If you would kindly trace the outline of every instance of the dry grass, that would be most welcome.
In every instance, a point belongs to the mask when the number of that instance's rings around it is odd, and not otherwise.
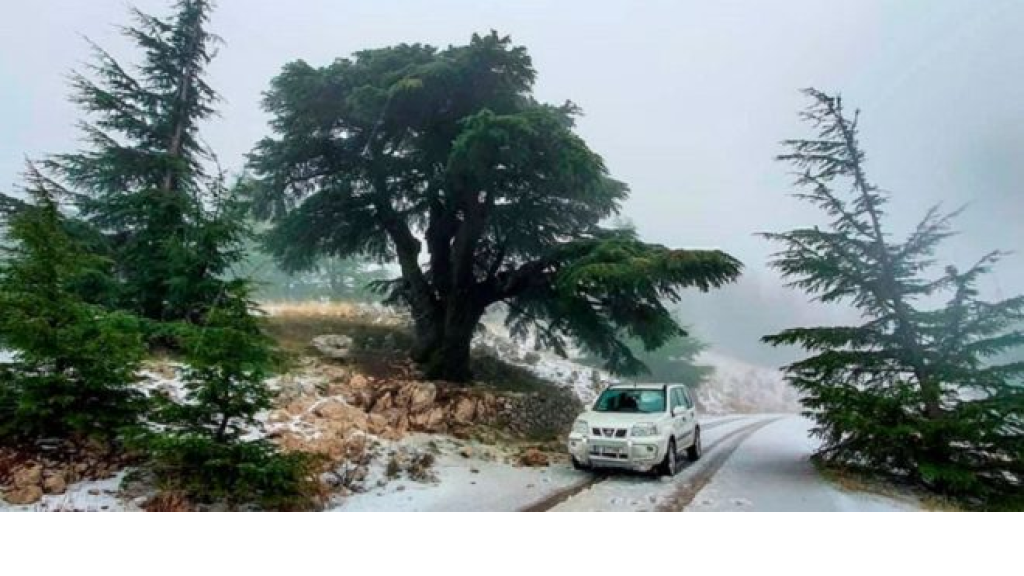
[[[326,334],[344,334],[353,337],[362,348],[374,348],[374,337],[385,337],[389,334],[396,334],[395,339],[406,331],[406,321],[398,314],[349,303],[337,302],[330,303],[310,302],[268,302],[260,305],[267,314],[267,330],[287,352],[308,353],[310,341],[315,337]]]
[[[267,333],[275,340],[282,351],[292,358],[316,354],[310,343],[315,337],[327,334],[339,334],[351,337],[355,343],[350,362],[365,375],[379,378],[408,377],[410,369],[408,352],[412,344],[412,338],[405,318],[396,313],[363,305],[343,303],[295,302],[268,302],[261,306],[267,312],[266,325]]]
[[[267,312],[266,327],[268,333],[285,353],[293,357],[316,354],[310,343],[315,337],[327,334],[340,334],[352,337],[356,346],[350,362],[365,375],[380,378],[416,377],[409,372],[414,370],[408,353],[412,346],[412,337],[407,318],[398,313],[355,303],[310,301],[306,302],[265,302],[260,305]],[[552,390],[552,385],[524,368],[511,365],[488,353],[474,350],[472,366],[476,382],[500,391],[523,392],[547,392]]]
[[[357,319],[367,317],[367,307],[344,302],[265,302],[259,305],[270,317],[283,318],[326,318]]]

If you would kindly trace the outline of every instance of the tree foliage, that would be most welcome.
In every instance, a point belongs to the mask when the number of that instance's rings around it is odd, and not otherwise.
[[[302,61],[289,64],[273,82],[264,102],[275,134],[259,142],[249,158],[254,178],[247,184],[258,215],[273,221],[266,245],[287,269],[305,269],[322,256],[355,257],[398,263],[402,276],[385,286],[391,299],[410,307],[418,343],[413,356],[425,366],[428,376],[460,381],[469,378],[469,341],[482,313],[494,303],[507,302],[514,332],[539,334],[543,342],[561,351],[569,339],[605,359],[610,370],[635,372],[641,365],[623,341],[632,335],[653,348],[682,332],[663,305],[683,288],[711,289],[733,280],[739,274],[740,262],[719,251],[674,250],[641,242],[632,231],[604,229],[601,222],[617,213],[628,187],[610,177],[602,159],[574,132],[578,109],[569,102],[556,107],[538,102],[531,95],[535,72],[526,50],[494,32],[442,50],[417,44],[362,51],[318,69]]]
[[[86,251],[66,231],[52,190],[48,189],[46,180],[30,167],[28,193],[32,201],[21,206],[7,221],[7,236],[11,243],[0,263],[0,348],[14,351],[16,361],[2,367],[0,374],[0,439],[17,442],[48,438],[81,439],[87,437],[115,438],[121,429],[136,424],[141,408],[141,395],[131,387],[144,350],[138,320],[123,313],[106,311],[79,296],[84,286],[104,284],[109,264]]]
[[[310,455],[302,453],[283,453],[270,441],[261,438],[251,439],[244,436],[260,427],[257,414],[272,408],[275,395],[266,382],[277,362],[271,341],[264,333],[248,299],[248,284],[237,280],[230,287],[227,295],[207,315],[202,326],[182,322],[174,327],[185,354],[184,384],[186,396],[180,400],[163,399],[155,418],[162,426],[159,432],[147,435],[143,444],[150,457],[148,467],[164,489],[180,492],[195,504],[225,503],[231,506],[245,505],[278,510],[302,510],[318,506],[319,486],[315,476],[318,462]]]
[[[216,94],[203,78],[218,39],[206,30],[212,3],[207,0],[178,0],[171,18],[158,18],[133,9],[134,24],[122,31],[144,55],[136,68],[125,66],[97,45],[93,45],[94,60],[86,72],[73,75],[74,101],[91,119],[80,124],[86,146],[83,151],[53,156],[45,165],[66,184],[84,218],[102,234],[113,256],[117,277],[123,280],[116,297],[122,308],[154,320],[199,319],[219,291],[216,277],[226,271],[236,255],[226,248],[239,240],[239,220],[225,214],[224,188],[221,174],[208,174],[207,166],[214,157],[199,137],[199,123],[215,114]]]
[[[707,344],[691,335],[673,337],[655,350],[645,350],[642,342],[636,339],[628,339],[626,343],[634,355],[644,366],[644,370],[630,377],[630,380],[642,383],[683,383],[695,390],[706,382],[714,372],[713,366],[700,364],[697,357],[707,348]],[[580,361],[588,365],[598,366],[603,363],[600,359],[585,355]]]
[[[306,508],[317,494],[312,460],[304,454],[282,454],[271,442],[242,437],[257,424],[256,413],[270,408],[273,395],[265,382],[273,366],[273,347],[251,309],[248,281],[225,276],[242,255],[247,229],[242,208],[230,195],[221,172],[207,173],[213,157],[199,138],[199,123],[213,114],[216,95],[202,78],[217,39],[205,30],[212,3],[206,0],[179,0],[166,20],[133,10],[135,24],[123,31],[144,54],[138,69],[131,72],[97,46],[89,76],[74,75],[75,100],[93,119],[82,124],[88,146],[81,152],[55,156],[46,162],[50,179],[31,168],[29,192],[36,198],[33,204],[5,197],[0,209],[10,216],[8,236],[14,243],[9,260],[0,266],[0,347],[13,349],[16,361],[0,371],[0,437],[28,441],[54,436],[97,436],[136,443],[163,487],[183,491],[196,502],[256,503],[264,507]],[[150,339],[170,341],[185,358],[185,399],[164,398],[145,403],[134,384],[144,350],[143,333]],[[56,195],[69,205],[66,218],[57,207]]]
[[[866,178],[864,153],[858,140],[858,115],[847,117],[840,98],[809,89],[812,104],[802,116],[816,131],[812,138],[785,142],[790,151],[779,158],[797,167],[797,197],[815,205],[830,218],[827,226],[764,235],[783,246],[772,263],[794,287],[804,290],[822,302],[850,302],[866,319],[862,325],[794,328],[764,338],[773,345],[799,345],[813,355],[787,367],[788,378],[804,395],[804,403],[824,443],[818,454],[828,461],[895,473],[948,493],[994,499],[1020,492],[1024,469],[1024,362],[998,362],[998,355],[1024,346],[1020,322],[1024,315],[1024,296],[989,303],[980,299],[975,284],[1000,259],[1001,253],[990,253],[964,272],[950,266],[941,274],[933,274],[936,248],[952,234],[950,226],[954,214],[931,208],[905,240],[895,241],[885,228],[888,195]],[[945,294],[949,301],[939,308],[928,308]]]

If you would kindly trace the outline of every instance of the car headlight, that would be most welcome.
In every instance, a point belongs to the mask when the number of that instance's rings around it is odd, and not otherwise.
[[[589,429],[588,423],[583,420],[576,420],[571,430],[575,433],[586,434]]]
[[[633,426],[631,430],[631,436],[637,437],[644,436],[655,436],[659,434],[658,427],[653,423],[641,423]]]

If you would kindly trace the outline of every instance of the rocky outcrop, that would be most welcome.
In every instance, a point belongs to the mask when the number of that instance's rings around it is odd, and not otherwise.
[[[87,480],[98,480],[112,477],[125,465],[127,456],[122,454],[112,454],[102,446],[81,445],[57,443],[52,445],[40,446],[31,453],[23,453],[11,450],[0,450],[0,497],[11,505],[29,505],[38,502],[43,496],[64,494],[71,483]]]
[[[315,362],[305,366],[301,373],[280,379],[276,384],[282,393],[283,406],[267,415],[268,436],[287,450],[300,450],[319,454],[332,463],[365,461],[369,446],[375,439],[398,440],[410,433],[440,433],[465,438],[481,427],[498,430],[512,438],[551,438],[566,434],[583,407],[571,392],[555,388],[542,392],[516,393],[500,391],[485,387],[467,387],[450,383],[376,378],[358,373],[349,367],[331,363]]]

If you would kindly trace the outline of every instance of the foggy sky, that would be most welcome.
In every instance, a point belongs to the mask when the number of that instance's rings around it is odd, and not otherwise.
[[[613,1],[325,0],[220,0],[211,28],[226,41],[212,67],[210,81],[224,97],[220,117],[203,131],[225,167],[237,170],[254,142],[268,132],[259,104],[261,93],[284,63],[300,58],[319,66],[360,49],[418,41],[441,46],[468,41],[470,34],[495,29],[528,48],[538,72],[536,95],[546,102],[574,101],[585,110],[578,131],[604,157],[613,175],[633,188],[624,210],[646,239],[677,247],[721,247],[747,263],[747,275],[740,285],[712,297],[688,298],[684,306],[697,333],[745,357],[767,357],[755,339],[792,321],[830,321],[849,316],[845,311],[804,307],[805,295],[784,290],[765,262],[773,247],[752,234],[818,222],[817,214],[791,198],[787,167],[773,161],[781,139],[808,134],[795,115],[805,102],[797,90],[810,86],[843,93],[849,106],[862,108],[862,142],[868,153],[870,178],[894,194],[891,227],[902,233],[933,203],[970,206],[958,224],[963,234],[950,243],[942,256],[964,266],[991,248],[1016,250],[1024,246],[1024,114],[1024,2],[1015,0],[817,1]],[[126,23],[126,3],[119,0],[7,0],[0,15],[0,190],[11,191],[26,158],[75,149],[77,111],[67,100],[67,73],[87,60],[85,35],[129,62],[133,54],[113,25]],[[1024,290],[1024,255],[1009,258],[985,288],[993,296],[1009,296]],[[140,0],[133,4],[147,12],[166,13],[163,0]]]

